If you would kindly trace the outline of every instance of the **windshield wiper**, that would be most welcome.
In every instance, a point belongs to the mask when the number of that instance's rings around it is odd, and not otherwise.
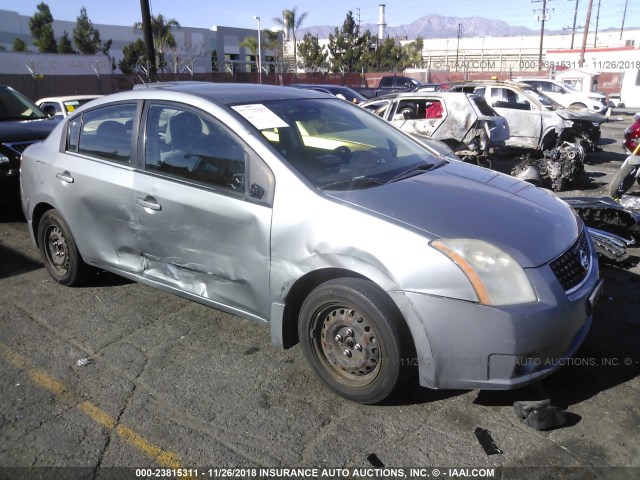
[[[349,179],[341,180],[330,182],[319,187],[322,189],[334,190],[347,189],[350,187],[362,186],[369,186],[380,185],[386,183],[381,179],[374,177],[370,177],[360,176]]]
[[[432,170],[432,169],[445,163],[447,163],[443,161],[436,164],[426,163],[415,165],[401,173],[391,178],[387,183],[391,183],[417,175],[426,171]]]

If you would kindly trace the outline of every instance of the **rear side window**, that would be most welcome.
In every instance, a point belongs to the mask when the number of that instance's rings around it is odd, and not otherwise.
[[[137,104],[119,104],[95,109],[88,112],[70,122],[68,150],[76,151],[99,158],[124,163],[129,163],[131,158],[132,128],[137,108]],[[76,147],[74,133],[79,129],[79,139]]]
[[[496,112],[489,106],[484,98],[478,97],[474,97],[476,98],[472,98],[472,100],[482,115],[489,116],[496,116]]]

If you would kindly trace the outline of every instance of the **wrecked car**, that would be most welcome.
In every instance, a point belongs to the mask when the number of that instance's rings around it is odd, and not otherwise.
[[[470,82],[453,86],[450,91],[471,92],[483,96],[496,112],[508,120],[510,131],[510,137],[505,144],[511,149],[522,153],[521,161],[513,170],[512,174],[537,183],[548,182],[554,191],[560,191],[569,183],[578,181],[584,169],[585,152],[596,151],[600,137],[600,126],[607,118],[600,114],[582,110],[567,109],[542,93],[527,85],[510,82],[488,81],[490,82]]]
[[[514,389],[554,373],[577,349],[588,333],[601,285],[596,254],[583,224],[567,205],[548,192],[493,171],[437,156],[410,136],[355,105],[319,92],[267,85],[178,83],[168,86],[117,93],[92,102],[62,121],[45,142],[29,147],[23,154],[21,180],[22,204],[32,242],[39,248],[48,273],[59,284],[73,286],[89,280],[93,266],[268,326],[273,344],[287,348],[299,343],[312,371],[333,391],[358,403],[379,403],[416,376],[421,386],[436,388]]]
[[[441,141],[448,145],[460,159],[490,167],[489,154],[497,147],[503,147],[509,138],[509,127],[506,120],[495,112],[481,96],[462,93],[443,92],[414,92],[387,95],[365,103],[361,106],[388,121],[402,130],[415,135]]]

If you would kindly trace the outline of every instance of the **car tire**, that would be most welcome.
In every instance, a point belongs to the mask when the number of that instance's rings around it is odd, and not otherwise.
[[[57,283],[67,286],[79,286],[85,281],[90,268],[82,259],[68,225],[56,210],[49,210],[42,217],[38,226],[38,242],[45,267],[50,275]]]
[[[612,198],[617,199],[621,198],[623,194],[631,188],[636,179],[635,174],[637,170],[640,166],[631,164],[627,161],[625,161],[615,174],[609,186],[609,194]]]
[[[303,352],[312,369],[321,380],[336,393],[351,400],[365,404],[379,403],[391,395],[411,377],[415,363],[415,354],[409,331],[401,314],[389,297],[370,281],[357,278],[340,278],[323,283],[313,290],[304,301],[299,316],[299,336]]]
[[[587,107],[585,104],[578,102],[574,103],[572,103],[569,107],[569,108],[578,110],[581,109],[586,109]]]

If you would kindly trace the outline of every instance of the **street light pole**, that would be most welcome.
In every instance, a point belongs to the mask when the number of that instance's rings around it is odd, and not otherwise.
[[[257,32],[258,36],[258,60],[259,80],[260,85],[262,82],[262,77],[261,56],[261,34],[260,21],[260,17],[258,16],[254,16],[254,19],[257,20],[258,24],[258,28]]]

